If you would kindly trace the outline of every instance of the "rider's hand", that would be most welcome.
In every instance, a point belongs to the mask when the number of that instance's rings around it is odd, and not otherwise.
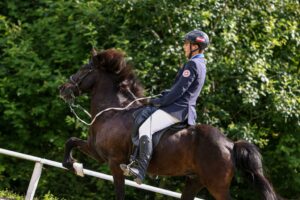
[[[161,93],[161,97],[162,96],[170,92],[170,89],[165,89],[167,90],[163,90]]]
[[[158,102],[158,98],[152,98],[149,100],[149,104],[147,105],[155,106],[156,107],[160,107],[160,104]]]

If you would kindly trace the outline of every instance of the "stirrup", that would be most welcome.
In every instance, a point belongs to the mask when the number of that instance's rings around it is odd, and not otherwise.
[[[127,165],[125,164],[120,164],[120,167],[123,172],[124,177],[125,176],[130,176],[135,174],[132,174],[130,169],[131,165],[132,165],[136,162],[134,161],[131,162],[131,163]]]
[[[123,172],[123,175],[126,176],[130,176],[130,172],[129,167],[125,164],[120,164],[120,167]]]

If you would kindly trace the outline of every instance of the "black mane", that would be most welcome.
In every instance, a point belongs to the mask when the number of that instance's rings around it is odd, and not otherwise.
[[[116,78],[115,79],[116,84],[121,91],[128,91],[128,90],[133,93],[136,97],[142,97],[144,92],[144,90],[142,86],[137,78],[131,65],[127,63],[125,58],[125,54],[123,51],[115,49],[110,49],[99,52],[97,52],[93,57],[93,62],[96,68],[106,71],[106,72],[114,74]]]

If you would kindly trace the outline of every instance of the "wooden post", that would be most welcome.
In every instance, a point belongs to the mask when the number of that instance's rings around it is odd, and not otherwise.
[[[27,192],[25,200],[33,200],[38,184],[42,171],[43,164],[40,162],[36,162],[35,165],[32,176],[30,182]]]

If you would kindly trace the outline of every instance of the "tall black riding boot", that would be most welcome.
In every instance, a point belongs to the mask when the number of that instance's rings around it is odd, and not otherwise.
[[[129,169],[131,174],[136,177],[135,178],[134,181],[139,184],[141,184],[146,175],[147,170],[152,154],[153,149],[152,146],[152,139],[145,135],[141,137],[139,141],[139,155],[137,161],[137,166],[135,167],[130,167]]]

